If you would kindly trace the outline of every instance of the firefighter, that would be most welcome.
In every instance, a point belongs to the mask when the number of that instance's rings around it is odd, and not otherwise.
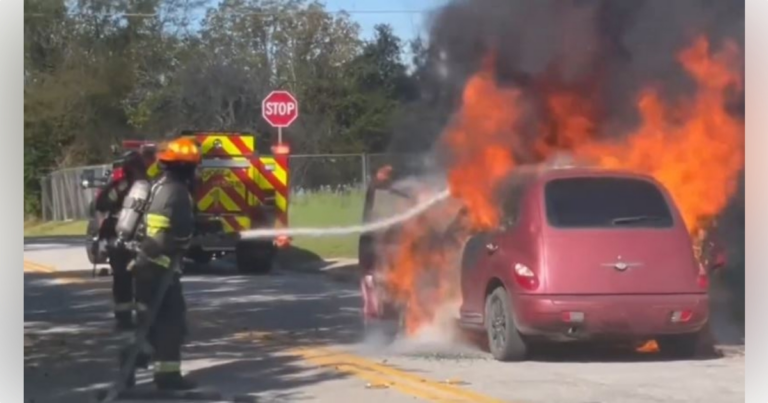
[[[199,149],[193,141],[183,138],[169,142],[165,148],[158,151],[158,159],[162,173],[152,187],[151,194],[141,228],[135,263],[133,267],[136,283],[137,308],[140,326],[149,326],[147,340],[152,348],[154,364],[154,381],[159,390],[187,390],[196,388],[195,382],[182,377],[180,370],[181,348],[186,332],[186,306],[180,279],[181,260],[191,241],[194,225],[193,202],[190,190],[193,182],[196,168],[200,161]],[[153,323],[146,323],[145,313],[159,294],[163,293]],[[158,287],[164,275],[172,275],[173,279],[164,293]],[[144,353],[139,362],[149,361]]]
[[[119,212],[126,194],[136,180],[146,179],[146,165],[140,155],[134,151],[129,151],[121,157],[119,169],[123,171],[123,176],[115,178],[109,182],[97,198],[95,204],[96,210],[107,216],[100,230],[100,239],[106,240],[108,245],[107,252],[113,276],[112,294],[113,298],[113,310],[117,330],[129,330],[134,328],[134,287],[132,273],[128,270],[128,266],[133,257],[132,253],[124,248],[113,246],[117,235],[115,229],[116,217]]]

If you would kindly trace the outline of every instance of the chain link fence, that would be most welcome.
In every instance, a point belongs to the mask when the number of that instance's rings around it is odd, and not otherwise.
[[[99,165],[69,168],[56,171],[44,177],[41,181],[42,195],[41,194],[42,216],[43,221],[62,221],[87,219],[91,203],[95,197],[96,189],[92,188],[85,189],[82,185],[83,180],[93,181],[95,179],[106,175],[111,165]]]
[[[326,216],[330,224],[337,225],[351,222],[353,215],[358,222],[362,214],[363,193],[373,173],[384,165],[392,165],[396,167],[412,166],[414,162],[424,160],[407,155],[366,154],[329,154],[325,155],[295,155],[290,157],[291,219],[292,225],[321,225],[320,218]],[[82,185],[83,180],[92,181],[108,174],[111,164],[68,168],[53,172],[41,179],[42,193],[42,220],[49,221],[83,220],[89,217],[90,205],[96,195],[96,188],[85,189]],[[349,218],[334,217],[333,214],[308,214],[309,205],[313,205],[318,210],[325,209],[332,213],[337,210],[349,211]]]

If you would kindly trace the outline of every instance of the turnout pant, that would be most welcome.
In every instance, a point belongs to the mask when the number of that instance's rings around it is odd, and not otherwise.
[[[132,272],[127,269],[132,258],[130,252],[123,250],[111,250],[109,253],[109,263],[111,267],[113,275],[113,281],[112,288],[115,319],[119,321],[128,321],[132,320],[134,307],[134,281]]]
[[[139,326],[145,326],[147,310],[151,308],[158,295],[162,292],[160,288],[163,276],[170,274],[174,277],[166,290],[158,309],[154,322],[150,326],[146,341],[152,346],[155,373],[180,373],[181,347],[187,332],[186,325],[186,307],[179,272],[168,273],[173,269],[150,262],[137,263],[134,268],[135,272],[137,307]]]

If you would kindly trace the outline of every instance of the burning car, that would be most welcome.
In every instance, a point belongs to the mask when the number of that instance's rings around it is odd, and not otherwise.
[[[462,259],[460,325],[466,329],[485,332],[492,356],[501,361],[523,360],[533,343],[593,340],[620,341],[656,340],[662,353],[680,357],[694,356],[709,318],[707,275],[695,258],[691,238],[681,215],[665,187],[649,176],[608,169],[573,168],[520,171],[505,189],[502,220],[498,229],[473,235],[465,247]]]
[[[362,297],[362,318],[366,333],[383,337],[385,341],[391,341],[402,329],[407,328],[408,312],[412,316],[414,305],[429,307],[419,303],[419,296],[437,288],[435,283],[443,280],[440,272],[431,271],[428,262],[415,262],[408,259],[408,254],[428,242],[444,244],[443,234],[450,234],[450,228],[459,206],[447,200],[438,207],[441,212],[446,212],[447,220],[435,220],[428,217],[417,217],[379,231],[362,234],[359,240],[359,263],[361,270],[360,284]],[[399,171],[393,171],[392,167],[387,166],[379,170],[366,192],[363,215],[363,222],[370,223],[393,217],[419,204],[445,186],[444,179],[427,175],[418,177],[402,177]],[[419,279],[400,277],[416,271],[401,269],[412,264],[420,264]],[[405,239],[416,234],[423,243],[413,244]],[[412,281],[417,284],[405,291],[401,286]],[[420,230],[417,234],[411,229],[417,225]]]

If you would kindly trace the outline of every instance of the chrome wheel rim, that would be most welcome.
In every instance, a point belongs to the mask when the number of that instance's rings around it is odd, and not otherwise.
[[[506,343],[506,337],[507,323],[502,302],[497,296],[491,300],[490,319],[490,324],[491,342],[497,351],[503,349]]]

